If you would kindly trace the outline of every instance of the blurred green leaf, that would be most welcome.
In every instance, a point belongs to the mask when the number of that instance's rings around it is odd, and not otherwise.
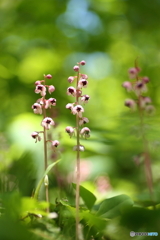
[[[80,196],[83,200],[88,209],[91,210],[96,200],[96,198],[93,193],[88,190],[82,186],[80,186]],[[72,184],[74,188],[75,189],[76,189],[76,185],[77,184],[73,183]]]
[[[39,192],[44,180],[44,178],[49,172],[60,160],[61,159],[58,160],[55,162],[49,165],[43,175],[43,176],[39,182],[33,196],[36,200],[38,197]]]
[[[104,217],[107,218],[113,218],[122,214],[123,211],[129,207],[131,207],[133,204],[133,202],[131,198],[126,195],[122,195],[124,194],[107,199],[104,200],[100,205],[98,212],[97,211],[98,216]]]

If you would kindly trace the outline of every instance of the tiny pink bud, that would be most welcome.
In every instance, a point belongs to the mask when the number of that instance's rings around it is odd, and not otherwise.
[[[81,65],[85,65],[86,63],[83,59],[80,63]]]
[[[137,75],[139,71],[137,68],[130,68],[128,71],[130,79],[132,79],[136,78]]]
[[[65,130],[69,135],[71,138],[74,134],[74,128],[70,126],[67,126],[65,129]]]
[[[40,85],[42,81],[39,80],[35,82],[35,85]]]
[[[52,149],[55,150],[56,150],[57,146],[58,148],[59,142],[58,140],[54,140],[53,142],[52,140],[51,146],[52,144]]]
[[[124,83],[123,81],[122,87],[124,87],[128,92],[132,90],[132,86],[131,82],[127,81],[125,81]]]
[[[145,83],[147,83],[151,80],[146,76],[142,78],[142,81]]]
[[[68,77],[68,82],[71,83],[74,81],[74,77],[73,76],[69,76],[71,77]]]
[[[48,90],[49,94],[50,94],[55,91],[55,87],[52,85],[51,84],[48,88]]]
[[[32,132],[31,137],[35,139],[36,139],[35,144],[37,141],[41,141],[41,137],[40,137],[38,132]]]
[[[52,78],[52,75],[50,74],[46,74],[48,75],[44,75],[45,78],[50,79]]]
[[[76,64],[73,68],[74,71],[77,72],[79,71],[79,66],[77,65]]]

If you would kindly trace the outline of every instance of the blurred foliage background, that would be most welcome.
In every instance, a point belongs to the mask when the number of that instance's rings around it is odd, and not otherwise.
[[[142,76],[147,76],[151,79],[147,96],[151,97],[156,109],[155,116],[147,117],[146,121],[148,128],[147,134],[149,139],[152,158],[152,166],[155,190],[159,188],[160,177],[159,168],[159,147],[160,143],[159,130],[159,121],[160,87],[159,80],[160,70],[159,66],[160,60],[160,23],[159,19],[160,1],[156,0],[134,1],[128,0],[26,0],[0,0],[0,97],[1,101],[0,108],[0,152],[1,192],[19,190],[23,196],[31,196],[33,190],[44,169],[43,156],[43,143],[35,143],[30,134],[34,131],[41,131],[41,117],[33,114],[31,106],[39,98],[34,92],[35,87],[34,82],[43,79],[43,74],[52,74],[54,78],[47,83],[53,84],[57,90],[51,95],[57,99],[57,105],[49,114],[55,118],[57,127],[49,133],[60,140],[60,148],[62,155],[62,161],[50,175],[50,194],[54,200],[57,196],[59,187],[65,187],[66,191],[63,196],[68,196],[70,182],[74,177],[75,152],[72,152],[72,148],[75,144],[75,139],[70,139],[65,132],[65,127],[69,125],[75,126],[75,116],[71,115],[65,108],[66,104],[73,101],[72,97],[67,96],[66,91],[68,85],[67,77],[74,75],[73,67],[78,61],[85,60],[87,64],[80,70],[89,76],[89,86],[84,90],[84,94],[89,94],[91,98],[89,103],[85,107],[85,116],[89,118],[88,127],[92,130],[90,139],[81,141],[87,150],[82,155],[82,177],[83,185],[93,191],[99,199],[112,196],[121,193],[125,193],[137,200],[138,194],[147,191],[143,163],[134,161],[143,150],[141,140],[138,136],[137,129],[139,122],[139,116],[124,107],[124,100],[130,96],[121,86],[123,81],[128,81],[128,69],[134,66],[134,62],[138,57],[138,63],[142,71]],[[60,158],[50,151],[50,162]]]

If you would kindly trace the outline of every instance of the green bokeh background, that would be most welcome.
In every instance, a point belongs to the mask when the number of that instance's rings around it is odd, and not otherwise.
[[[92,130],[90,139],[81,141],[87,150],[82,155],[83,168],[87,173],[84,184],[100,198],[112,196],[121,193],[126,193],[135,198],[138,193],[147,191],[143,163],[135,165],[133,158],[142,152],[142,144],[136,130],[139,120],[137,115],[124,107],[124,99],[131,97],[121,86],[123,81],[128,81],[128,68],[134,67],[134,62],[138,57],[138,64],[142,70],[141,75],[150,77],[149,89],[147,96],[151,97],[156,109],[156,115],[146,118],[148,129],[147,133],[150,144],[152,159],[152,165],[155,189],[159,188],[160,177],[159,172],[159,102],[160,86],[159,82],[160,70],[159,66],[160,62],[160,23],[159,18],[160,0],[142,0],[138,1],[128,0],[72,0],[68,1],[62,0],[0,0],[0,97],[1,101],[0,108],[0,141],[1,145],[0,152],[1,191],[11,191],[18,188],[22,194],[30,196],[32,191],[43,172],[43,146],[42,142],[35,144],[30,135],[33,131],[40,130],[41,117],[33,114],[31,107],[38,97],[34,92],[34,81],[43,79],[43,74],[53,74],[53,79],[47,84],[53,84],[57,90],[51,95],[57,99],[57,105],[51,113],[55,118],[57,126],[52,132],[52,136],[61,140],[60,149],[62,153],[62,160],[58,168],[58,173],[52,172],[50,179],[50,192],[58,187],[55,174],[64,183],[73,173],[76,152],[72,152],[72,148],[75,144],[75,139],[70,139],[65,132],[65,127],[69,125],[75,126],[75,118],[65,108],[66,104],[73,101],[72,97],[66,95],[66,90],[69,85],[67,79],[70,76],[74,75],[73,67],[78,61],[85,60],[87,64],[80,70],[89,76],[89,85],[83,92],[90,95],[90,101],[85,107],[85,116],[89,118],[88,127]],[[96,179],[100,176],[105,176],[106,191],[102,194],[97,190]],[[50,152],[50,162],[57,158]]]

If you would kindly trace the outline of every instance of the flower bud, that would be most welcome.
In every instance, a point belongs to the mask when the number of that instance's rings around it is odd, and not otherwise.
[[[49,182],[48,175],[45,175],[44,180],[44,185],[47,186],[49,185]]]
[[[79,151],[77,150],[81,151],[85,151],[85,147],[82,145],[77,146],[77,145],[73,147],[73,151]]]
[[[55,91],[55,87],[52,85],[51,84],[48,88],[48,90],[49,94],[50,94]]]
[[[80,63],[81,65],[85,65],[86,63],[83,59]]]
[[[73,68],[74,71],[77,72],[79,71],[79,66],[77,65],[76,64]]]
[[[50,74],[46,74],[48,75],[44,75],[45,78],[50,79],[52,78],[52,75]]]

